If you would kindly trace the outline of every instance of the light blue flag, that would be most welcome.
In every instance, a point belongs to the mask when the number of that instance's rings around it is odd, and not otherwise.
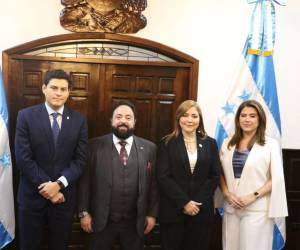
[[[0,195],[1,199],[0,204],[0,249],[4,248],[8,244],[14,239],[15,235],[15,226],[14,203],[13,193],[12,172],[11,156],[9,144],[8,129],[8,114],[6,102],[4,86],[2,76],[2,72],[0,67]]]
[[[286,4],[286,0],[248,0],[248,3],[255,3],[254,9],[252,14],[250,30],[243,50],[239,69],[236,82],[224,106],[218,120],[215,137],[220,150],[224,139],[234,134],[234,116],[239,105],[244,101],[251,99],[258,101],[263,107],[267,116],[267,125],[266,134],[271,137],[276,138],[281,145],[281,125],[278,101],[274,68],[273,61],[273,51],[275,39],[275,10],[274,3],[282,5]],[[274,218],[273,245],[272,250],[281,250],[284,246],[286,237],[285,232],[285,218]]]

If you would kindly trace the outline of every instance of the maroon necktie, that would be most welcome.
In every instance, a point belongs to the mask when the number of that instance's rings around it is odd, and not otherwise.
[[[124,166],[128,165],[127,164],[128,159],[128,155],[125,147],[127,143],[126,141],[122,140],[118,143],[121,145],[120,154],[120,158]]]

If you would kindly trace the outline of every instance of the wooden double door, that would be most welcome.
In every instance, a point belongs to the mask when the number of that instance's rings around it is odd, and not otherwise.
[[[170,132],[173,127],[174,115],[177,106],[184,100],[189,98],[189,72],[187,68],[183,67],[160,66],[150,65],[135,65],[100,63],[66,62],[39,60],[28,60],[14,59],[11,64],[10,89],[10,97],[9,101],[11,117],[11,136],[14,137],[14,131],[17,111],[25,107],[40,103],[44,101],[44,97],[41,90],[44,77],[47,71],[55,69],[62,69],[69,73],[73,82],[73,86],[67,105],[83,114],[88,118],[89,134],[90,138],[98,136],[110,132],[110,120],[112,107],[113,103],[123,99],[131,100],[136,106],[137,112],[136,134],[157,143],[160,138]]]

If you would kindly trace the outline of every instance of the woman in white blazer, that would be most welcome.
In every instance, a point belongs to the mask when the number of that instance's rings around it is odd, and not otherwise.
[[[276,140],[270,138],[265,136],[266,122],[266,116],[262,107],[259,103],[253,100],[249,100],[241,104],[237,111],[235,118],[235,133],[232,137],[225,141],[221,149],[220,155],[223,171],[220,181],[220,186],[225,198],[224,204],[223,231],[223,250],[255,250],[259,249],[268,250],[272,249],[274,218],[288,216],[287,207],[284,178],[280,148]]]

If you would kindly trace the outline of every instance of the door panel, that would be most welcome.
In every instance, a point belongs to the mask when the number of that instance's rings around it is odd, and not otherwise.
[[[12,112],[12,124],[15,124],[16,115],[19,109],[44,102],[44,97],[41,89],[46,72],[55,69],[63,69],[70,75],[73,85],[67,104],[87,117],[89,125],[89,133],[91,134],[95,133],[94,120],[97,119],[97,111],[99,103],[98,84],[99,80],[98,77],[99,65],[95,64],[77,63],[67,63],[47,61],[28,60],[18,61],[12,65],[12,71],[17,72],[18,76],[13,77],[13,82],[11,83],[16,89],[11,93],[15,102],[11,103],[11,107],[16,112]]]
[[[173,114],[179,103],[188,98],[189,85],[188,70],[183,68],[146,66],[120,65],[106,65],[105,76],[105,108],[107,111],[112,110],[113,103],[121,99],[127,99],[131,101],[136,105],[137,113],[136,134],[153,141],[158,142],[161,138],[172,130],[173,126]],[[110,113],[109,111],[105,118],[108,122]]]
[[[110,132],[110,119],[113,102],[123,99],[131,100],[136,106],[137,110],[137,115],[136,134],[156,142],[162,137],[171,131],[173,127],[174,113],[179,103],[188,98],[189,88],[189,72],[187,68],[126,65],[96,64],[64,62],[43,61],[33,60],[16,60],[12,65],[12,72],[16,73],[12,79],[11,100],[10,107],[12,111],[11,124],[15,124],[16,115],[19,109],[44,102],[44,97],[41,90],[45,75],[48,70],[58,69],[62,69],[69,73],[73,83],[73,87],[67,105],[85,115],[88,119],[89,131],[89,137],[95,137]],[[14,132],[14,126],[12,128]]]

